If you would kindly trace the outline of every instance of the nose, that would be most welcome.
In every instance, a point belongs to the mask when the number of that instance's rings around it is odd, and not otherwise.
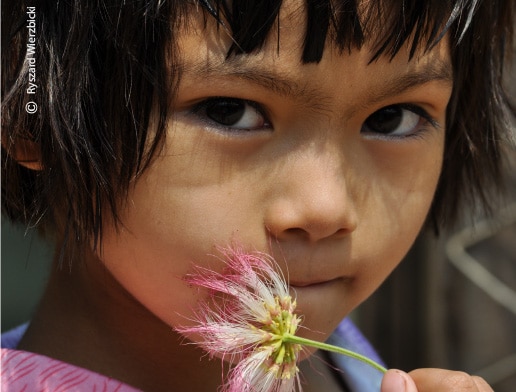
[[[355,230],[358,224],[357,213],[351,192],[352,178],[351,170],[348,170],[339,155],[343,152],[322,151],[318,149],[309,153],[301,154],[296,158],[290,158],[276,178],[273,198],[267,210],[265,218],[265,225],[271,236],[280,241],[297,238],[312,242],[320,241],[326,238],[346,236]]]

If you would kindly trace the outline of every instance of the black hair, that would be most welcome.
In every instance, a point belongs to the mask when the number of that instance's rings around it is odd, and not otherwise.
[[[180,74],[175,38],[179,28],[192,12],[202,12],[205,18],[215,18],[221,28],[231,32],[233,43],[228,51],[228,57],[259,51],[277,25],[282,0],[139,0],[117,1],[108,0],[26,1],[2,1],[2,111],[2,212],[13,221],[40,227],[51,234],[57,231],[64,242],[63,249],[68,250],[101,238],[103,219],[118,221],[117,210],[131,183],[149,164],[163,142],[167,116]],[[366,7],[358,0],[304,0],[306,28],[302,58],[303,63],[318,62],[330,43],[345,52],[373,43],[372,62],[381,56],[393,57],[408,42],[411,46],[411,57],[419,50],[429,50],[448,33],[454,74],[453,94],[447,109],[446,140],[444,166],[430,215],[436,227],[453,222],[463,202],[478,198],[483,205],[489,205],[488,189],[499,186],[501,173],[501,145],[504,133],[508,128],[506,112],[508,107],[515,114],[502,85],[505,60],[511,50],[515,10],[512,0],[428,0],[424,1],[386,0],[367,3]],[[38,106],[37,113],[30,114],[24,109],[31,98],[26,92],[31,72],[26,60],[28,39],[27,7],[35,7],[36,17],[35,25],[38,87],[34,96]],[[15,160],[17,147],[24,143],[33,143],[40,151],[41,170],[28,169]],[[150,130],[151,113],[157,113],[157,124]]]

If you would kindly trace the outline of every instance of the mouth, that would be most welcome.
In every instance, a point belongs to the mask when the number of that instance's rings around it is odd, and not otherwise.
[[[288,286],[294,289],[311,288],[313,288],[322,287],[340,281],[347,280],[349,279],[343,278],[335,278],[331,279],[324,280],[302,281],[290,281]]]
[[[317,340],[325,340],[343,318],[348,314],[351,309],[350,303],[347,294],[349,293],[348,278],[341,277],[327,280],[299,281],[291,281],[289,288],[290,294],[295,301],[296,305],[296,312],[302,319],[303,328],[300,332],[300,336]]]
[[[319,286],[322,286],[332,281],[315,281],[313,282],[292,282],[288,285],[293,289],[297,289],[312,288]]]
[[[306,281],[294,281],[289,284],[289,290],[293,298],[295,298],[299,306],[303,307],[309,304],[313,304],[322,301],[324,301],[319,303],[324,303],[325,297],[329,296],[333,296],[336,290],[340,290],[342,286],[342,278],[335,278],[337,279]]]
[[[320,304],[331,303],[336,301],[340,304],[349,292],[354,278],[348,277],[340,277],[326,280],[300,281],[292,281],[289,285],[289,290],[291,295],[297,302],[299,310],[303,312],[314,306],[320,306]],[[317,312],[321,310],[320,308]]]

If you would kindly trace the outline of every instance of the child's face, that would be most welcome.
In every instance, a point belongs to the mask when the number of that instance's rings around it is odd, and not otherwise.
[[[209,254],[217,254],[215,246],[236,242],[252,250],[272,252],[295,288],[299,311],[304,315],[305,335],[323,340],[336,326],[340,320],[376,289],[407,252],[426,218],[440,174],[444,142],[445,109],[451,93],[450,61],[446,43],[408,62],[408,50],[403,49],[391,62],[384,57],[368,65],[371,53],[367,47],[349,54],[327,47],[320,63],[303,65],[301,59],[304,26],[302,14],[289,19],[285,9],[280,25],[279,47],[274,35],[260,53],[225,59],[231,40],[210,22],[204,31],[202,17],[183,32],[179,44],[184,66],[173,115],[170,119],[164,148],[152,165],[135,183],[121,212],[123,226],[119,233],[107,226],[103,240],[102,260],[118,281],[146,307],[169,325],[186,325],[199,298],[204,295],[180,280],[196,264],[220,269],[222,264]]]

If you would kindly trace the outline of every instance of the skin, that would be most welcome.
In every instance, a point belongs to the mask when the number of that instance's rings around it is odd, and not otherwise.
[[[302,335],[324,341],[340,321],[378,287],[405,255],[425,221],[440,174],[444,144],[445,110],[453,87],[447,71],[450,60],[445,41],[431,51],[408,61],[408,50],[404,49],[391,61],[383,58],[369,65],[370,48],[341,53],[328,47],[320,64],[300,65],[303,27],[291,13],[300,12],[288,1],[282,12],[279,50],[274,36],[259,53],[225,60],[230,39],[210,22],[204,30],[202,18],[193,17],[178,40],[184,69],[163,149],[146,172],[130,188],[127,200],[121,202],[120,216],[123,224],[118,230],[108,222],[104,227],[101,250],[82,249],[83,262],[74,264],[72,270],[54,270],[45,295],[21,346],[116,378],[147,391],[176,390],[214,391],[221,382],[220,360],[209,361],[196,347],[184,344],[171,328],[188,323],[197,302],[207,294],[189,287],[181,278],[192,270],[193,264],[219,269],[216,246],[238,242],[249,248],[272,253],[289,279],[304,318]],[[422,368],[412,373],[388,372],[381,391],[399,391],[401,381],[408,391],[491,390],[486,384],[461,373],[461,382],[472,389],[458,389],[454,372]],[[369,116],[388,105],[407,104],[421,106],[436,122],[419,119],[414,130],[399,137],[387,137],[363,130]],[[208,119],[198,104],[209,98],[222,96],[249,100],[260,104],[258,113],[248,106],[245,121],[230,129]],[[308,377],[307,390],[318,388],[317,383],[332,382],[327,378]],[[405,75],[420,75],[417,83],[399,90]],[[432,66],[437,77],[422,80]]]

